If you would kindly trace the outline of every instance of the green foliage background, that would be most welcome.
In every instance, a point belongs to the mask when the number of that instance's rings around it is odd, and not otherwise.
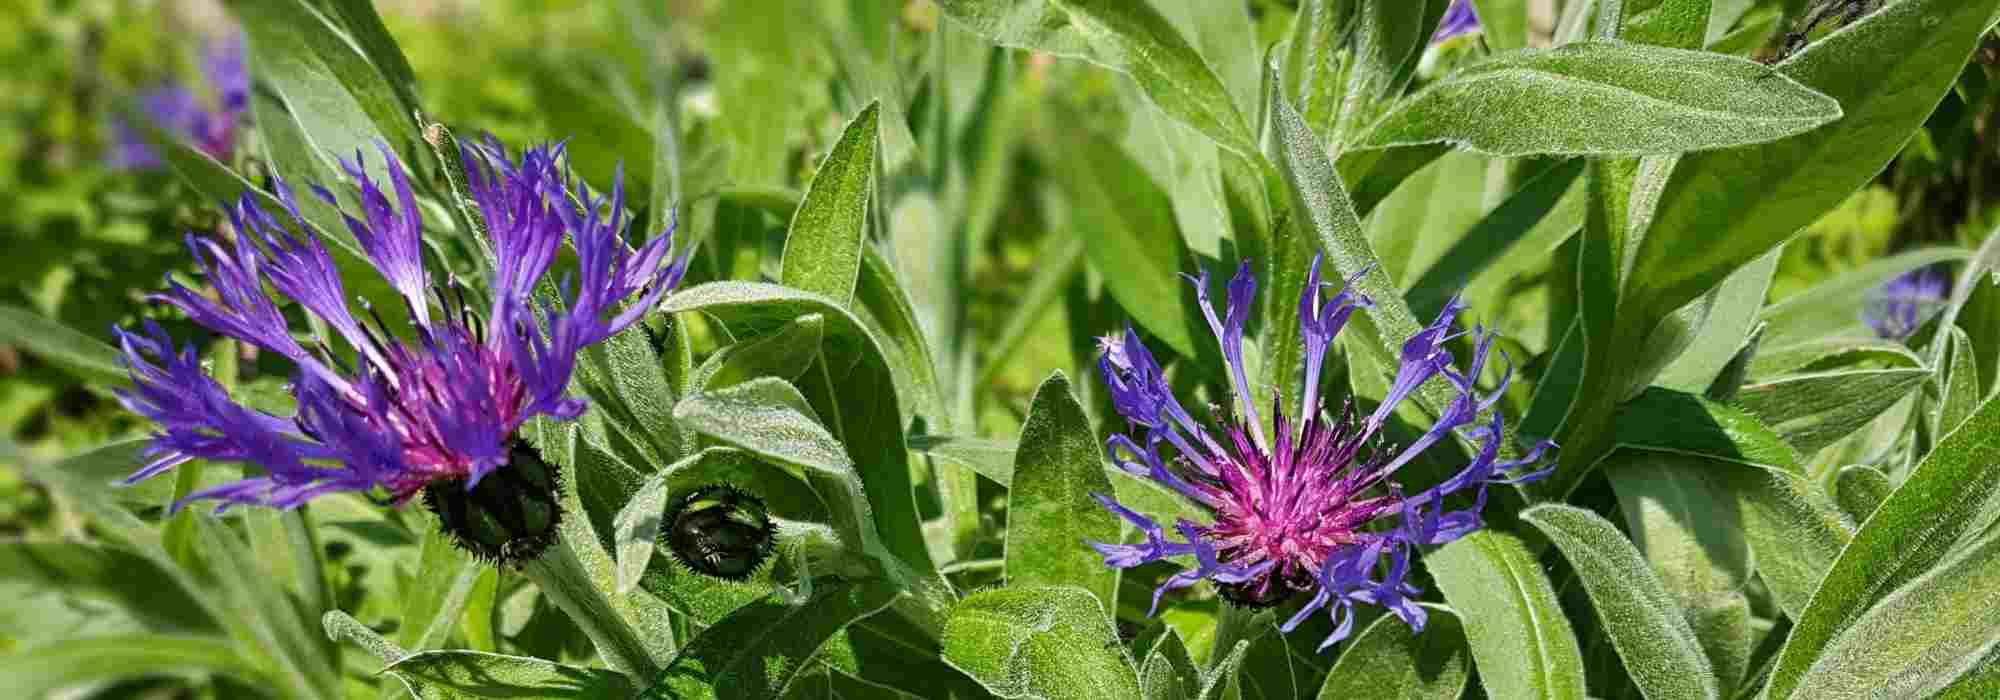
[[[621,166],[653,236],[670,213],[700,249],[686,296],[585,364],[576,387],[599,407],[587,420],[532,436],[563,459],[583,567],[668,668],[646,680],[601,669],[590,635],[524,576],[466,562],[416,508],[385,512],[359,499],[327,499],[304,514],[166,515],[162,504],[231,466],[111,493],[145,427],[21,317],[45,319],[108,343],[112,326],[154,315],[141,300],[170,274],[193,279],[180,235],[216,227],[215,195],[185,171],[120,172],[105,166],[113,121],[147,85],[196,78],[200,45],[232,30],[226,9],[200,2],[0,0],[0,240],[0,340],[0,667],[0,677],[36,688],[78,685],[94,697],[443,697],[525,687],[547,696],[789,693],[793,697],[1336,697],[1391,690],[1403,697],[1744,697],[1765,686],[1807,698],[1853,692],[1832,669],[1921,668],[1910,693],[1981,697],[1998,683],[1991,650],[1949,650],[1983,663],[1937,672],[1903,631],[1924,600],[1956,601],[1939,628],[1986,640],[1995,561],[2000,297],[1985,280],[1906,345],[1860,337],[1859,303],[1873,285],[1925,261],[1995,265],[1990,234],[2000,222],[2000,38],[1986,32],[1932,110],[1887,165],[1781,245],[1721,270],[1708,312],[1680,339],[1619,325],[1679,312],[1621,305],[1673,270],[1670,261],[1592,282],[1590,245],[1621,251],[1627,187],[1669,153],[1733,154],[1812,129],[1854,128],[1862,101],[1842,99],[1847,118],[1738,134],[1613,123],[1534,131],[1451,79],[1488,53],[1590,28],[1587,2],[1480,2],[1490,29],[1396,59],[1299,48],[1342,45],[1367,28],[1361,0],[939,1],[928,0],[577,2],[399,0],[374,7],[415,80],[402,86],[340,0],[273,0],[333,19],[381,74],[388,114],[365,113],[424,177],[439,174],[416,127],[442,122],[460,139],[487,131],[514,145],[569,138],[573,168],[601,188]],[[1219,400],[1219,364],[1178,273],[1247,257],[1300,268],[1313,247],[1380,256],[1370,281],[1422,319],[1463,288],[1479,321],[1501,329],[1520,372],[1502,408],[1523,435],[1566,438],[1560,490],[1499,495],[1494,530],[1425,557],[1429,637],[1371,618],[1336,652],[1315,652],[1323,619],[1290,637],[1198,589],[1153,619],[1143,615],[1165,563],[1114,575],[1058,543],[1117,528],[1079,486],[1169,514],[1193,507],[1095,463],[1093,446],[1119,425],[1096,381],[1094,337],[1133,321],[1174,364],[1183,395]],[[654,553],[633,522],[709,476],[759,484],[788,528],[779,560],[742,585],[697,580]],[[1674,7],[1700,5],[1719,17],[1693,45],[1770,62],[1807,2],[1627,0],[1623,38],[1636,43]],[[213,366],[255,404],[283,407],[284,365],[217,343]],[[1261,392],[1289,388],[1285,304],[1268,302],[1253,330]],[[1650,81],[1647,67],[1709,60],[1647,47],[1628,71],[1535,58],[1528,69],[1622,85]],[[1395,323],[1344,344],[1340,389],[1379,397],[1373,362]],[[272,167],[303,167],[266,134],[228,165],[257,183]],[[978,19],[990,7],[1035,8],[1071,19],[1046,35]],[[115,584],[136,575],[224,593],[220,605]],[[1339,182],[1352,222],[1296,196],[1340,187],[1312,178],[1315,164]],[[1584,360],[1583,339],[1601,331],[1650,350]],[[1600,425],[1563,417],[1576,386],[1605,399]],[[441,203],[426,223],[462,242],[469,233]],[[767,627],[794,624],[812,641],[800,649],[767,639]],[[1454,463],[1413,463],[1405,479],[1429,484]],[[1721,248],[1727,222],[1676,232]],[[1265,296],[1296,291],[1296,271],[1266,277]],[[178,337],[203,337],[183,319],[159,315]],[[777,446],[748,425],[807,437]],[[1732,59],[1727,68],[1768,81],[1768,69]],[[776,281],[811,294],[726,283]]]

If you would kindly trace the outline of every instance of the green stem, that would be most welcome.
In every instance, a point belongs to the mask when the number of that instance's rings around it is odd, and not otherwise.
[[[610,668],[633,677],[643,683],[651,683],[662,671],[637,634],[616,611],[602,591],[596,588],[572,549],[566,537],[560,537],[542,556],[525,564],[521,571],[590,637],[602,658]]]

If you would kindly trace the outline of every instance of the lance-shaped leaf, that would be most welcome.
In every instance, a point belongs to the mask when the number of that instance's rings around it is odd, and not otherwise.
[[[1054,700],[1140,697],[1137,674],[1103,607],[1092,593],[1076,587],[995,588],[968,596],[953,609],[943,632],[943,657],[948,664],[970,675],[996,696],[1004,698],[1043,698]]]
[[[814,357],[818,354],[825,326],[824,316],[817,314],[806,314],[789,322],[772,332],[743,340],[723,347],[711,354],[695,372],[695,385],[703,390],[719,389],[759,377],[769,376],[791,381],[795,380],[809,368]]]
[[[1005,559],[1008,584],[1020,586],[1074,585],[1091,592],[1107,610],[1116,605],[1118,576],[1085,541],[1117,543],[1122,523],[1093,498],[1093,494],[1110,495],[1113,491],[1102,464],[1101,447],[1082,407],[1072,395],[1066,378],[1059,372],[1048,378],[1036,392],[1015,453],[1014,478],[1008,496]]]
[[[93,683],[159,676],[191,676],[213,673],[262,688],[274,689],[277,684],[263,666],[244,657],[227,641],[215,638],[137,634],[64,639],[8,654],[6,666],[0,668],[0,685],[22,698],[49,697],[54,691]]]
[[[1994,14],[1995,0],[1912,0],[1893,4],[1837,31],[1776,66],[1779,74],[1837,100],[1844,114],[1838,122],[1778,141],[1737,148],[1689,154],[1681,158],[1663,192],[1619,304],[1622,324],[1632,325],[1620,338],[1646,331],[1660,319],[1710,289],[1735,270],[1809,224],[1876,175],[1930,113],[1959,74],[1975,42]]]
[[[1423,561],[1454,610],[1459,612],[1484,687],[1490,697],[1580,700],[1585,697],[1583,660],[1574,634],[1557,601],[1553,587],[1532,554],[1518,538],[1498,532],[1479,531],[1425,555]]]
[[[1736,398],[1736,403],[1775,430],[1802,454],[1810,455],[1868,424],[1930,378],[1933,372],[1924,368],[1901,368],[1881,370],[1856,370],[1825,372],[1787,377],[1744,386]]]
[[[877,149],[879,104],[872,102],[847,125],[832,150],[822,158],[804,197],[790,224],[783,253],[780,278],[784,285],[826,296],[845,305],[851,301],[860,269]]]
[[[995,44],[1083,59],[1130,75],[1150,99],[1170,116],[1198,130],[1223,147],[1249,156],[1257,150],[1248,126],[1232,102],[1228,90],[1193,45],[1151,3],[1122,0],[1027,0],[1023,2],[993,2],[989,0],[947,0],[939,3],[947,17]]]
[[[1730,56],[1617,42],[1585,42],[1547,50],[1528,50],[1497,56],[1454,73],[1402,103],[1365,134],[1355,148],[1381,148],[1447,142],[1495,156],[1669,154],[1763,143],[1803,133],[1841,117],[1841,104],[1759,63]]]
[[[1883,598],[1827,645],[1824,652],[1799,681],[1794,698],[1834,698],[1932,697],[1966,675],[1990,674],[1994,647],[2000,644],[2000,605],[1992,604],[2000,595],[2000,537],[1990,536]]]
[[[462,650],[443,650],[416,653],[400,658],[383,671],[397,680],[415,697],[424,700],[455,700],[461,698],[499,698],[512,697],[556,699],[632,698],[638,690],[627,676],[610,670],[566,665],[538,658]]]
[[[1069,195],[1068,208],[1075,233],[1085,240],[1084,256],[1105,281],[1105,288],[1138,325],[1183,357],[1210,359],[1213,367],[1220,368],[1220,360],[1207,338],[1209,334],[1185,275],[1196,264],[1176,223],[1170,198],[1129,155],[1107,138],[1085,129],[1065,127],[1049,130],[1048,155],[1067,164],[1051,173]]]
[[[1344,700],[1350,698],[1402,698],[1410,700],[1457,700],[1465,690],[1471,666],[1464,628],[1457,614],[1448,608],[1426,604],[1429,619],[1423,632],[1415,632],[1399,619],[1386,614],[1374,621],[1347,645],[1325,679],[1317,696],[1320,700]]]
[[[1567,558],[1591,598],[1592,606],[1635,683],[1648,700],[1721,697],[1721,691],[1714,672],[1695,635],[1673,599],[1636,550],[1612,524],[1588,510],[1553,504],[1534,507],[1520,513],[1523,520],[1539,528]]]
[[[1398,366],[1397,354],[1404,339],[1414,336],[1422,326],[1405,303],[1396,282],[1387,274],[1370,244],[1338,172],[1318,140],[1280,90],[1266,90],[1271,93],[1275,152],[1272,159],[1284,179],[1297,226],[1311,234],[1332,269],[1342,277],[1357,278],[1353,287],[1373,300],[1373,306],[1352,317],[1349,332],[1356,334],[1361,347],[1370,352],[1382,366]],[[1415,396],[1428,412],[1441,412],[1450,402],[1455,390],[1440,376],[1425,384]]]
[[[1773,351],[1796,344],[1835,335],[1874,336],[1861,319],[1868,298],[1891,279],[1927,265],[1964,260],[1970,253],[1963,248],[1925,248],[1905,252],[1873,261],[1816,284],[1764,309],[1758,317],[1768,324],[1763,346]]]
[[[296,117],[310,142],[325,156],[353,158],[358,150],[372,153],[379,142],[398,147],[415,147],[417,139],[415,118],[396,91],[354,43],[325,16],[302,0],[280,0],[272,2],[229,2],[233,15],[243,24],[258,79],[271,87]],[[366,164],[371,175],[379,179],[386,174],[382,160],[375,157]]]
[[[649,700],[743,699],[779,697],[813,665],[808,663],[824,644],[851,624],[884,609],[899,595],[894,587],[875,581],[851,582],[824,580],[814,582],[811,597],[801,604],[793,604],[776,595],[734,611],[690,641],[643,697]]]
[[[1779,656],[1770,679],[1769,698],[1811,697],[1797,694],[1801,678],[1826,652],[1828,643],[1890,591],[1918,576],[1946,557],[1964,537],[1985,532],[1993,521],[1989,500],[2000,485],[2000,443],[1991,438],[2000,432],[2000,400],[1988,400],[1954,432],[1946,436],[1875,510],[1829,570],[1808,605],[1796,618],[1795,626]]]
[[[85,381],[116,386],[129,382],[118,351],[107,343],[30,311],[7,306],[0,306],[0,344],[18,346]]]
[[[1662,551],[1658,565],[1683,569],[1680,574],[1663,574],[1663,579],[1675,583],[1677,592],[1692,598],[1737,585],[1751,560],[1780,608],[1792,615],[1803,609],[1818,583],[1854,534],[1835,505],[1802,477],[1786,471],[1699,455],[1632,451],[1613,458],[1610,476],[1622,502],[1632,502],[1647,525],[1634,529],[1649,538],[1644,543],[1650,557],[1658,546],[1681,548],[1680,552]],[[1693,543],[1654,542],[1652,534],[1694,539]],[[1735,551],[1739,534],[1750,552]],[[1684,569],[1713,564],[1711,569],[1691,572]],[[1700,553],[1685,550],[1688,546],[1702,548]],[[1726,529],[1733,523],[1740,523],[1740,528]]]
[[[1698,455],[1730,461],[1789,469],[1798,463],[1798,453],[1775,432],[1752,415],[1740,409],[1696,395],[1652,387],[1619,409],[1615,437],[1617,445],[1643,450]]]
[[[1753,642],[1748,598],[1742,593],[1752,574],[1751,546],[1745,530],[1746,516],[1730,481],[1712,471],[1747,470],[1756,468],[1707,461],[1696,457],[1637,451],[1616,452],[1604,470],[1614,489],[1631,538],[1660,584],[1679,606],[1678,611],[1692,629],[1726,693],[1746,674]]]

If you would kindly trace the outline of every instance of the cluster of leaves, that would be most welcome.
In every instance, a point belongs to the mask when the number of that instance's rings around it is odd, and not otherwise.
[[[168,513],[165,504],[244,467],[195,463],[132,489],[109,486],[138,462],[138,438],[27,466],[78,516],[55,537],[0,542],[0,586],[11,593],[0,686],[29,696],[78,685],[108,694],[161,685],[235,696],[981,698],[1452,697],[1986,697],[1999,690],[2000,497],[2000,244],[1917,248],[1772,293],[1786,242],[1868,185],[1910,144],[1957,132],[1939,102],[1983,103],[1987,70],[1967,61],[2000,13],[2000,0],[1893,0],[1778,57],[1806,3],[1747,0],[1565,1],[1551,31],[1530,27],[1530,1],[1480,0],[1483,33],[1428,46],[1445,0],[1251,2],[1001,0],[799,3],[739,0],[673,13],[654,3],[589,4],[528,27],[506,12],[432,36],[418,18],[386,23],[365,0],[229,2],[251,45],[255,139],[240,163],[221,163],[167,138],[158,143],[188,201],[229,200],[274,172],[297,182],[337,182],[333,156],[387,142],[415,169],[434,261],[478,280],[479,223],[450,159],[456,134],[485,129],[520,139],[572,136],[569,166],[601,188],[621,169],[651,234],[675,221],[701,246],[690,279],[642,325],[586,353],[572,389],[593,406],[578,422],[531,424],[525,437],[560,469],[576,578],[539,581],[469,561],[425,513],[334,495],[294,512]],[[1340,648],[1319,652],[1325,618],[1284,636],[1275,613],[1231,608],[1199,586],[1147,617],[1152,591],[1177,565],[1109,570],[1082,541],[1138,537],[1090,497],[1103,492],[1150,516],[1208,521],[1197,505],[1104,463],[1102,435],[1122,427],[1093,380],[1093,337],[1131,322],[1151,340],[1187,397],[1220,397],[1227,382],[1183,273],[1251,257],[1266,288],[1249,357],[1259,393],[1298,396],[1297,297],[1315,253],[1377,301],[1345,333],[1326,392],[1380,402],[1402,340],[1461,289],[1478,317],[1505,330],[1518,375],[1499,405],[1522,446],[1547,436],[1563,444],[1553,477],[1492,499],[1488,529],[1421,557],[1427,628],[1370,616]],[[772,559],[741,582],[700,576],[663,551],[671,505],[714,483],[756,496],[779,532]],[[10,296],[0,336],[97,395],[126,381],[95,326]],[[1876,339],[1859,317],[1868,294],[1899,273],[1942,262],[1958,270],[1952,298],[1908,341]],[[209,350],[217,378],[282,415],[283,381],[223,343]],[[332,206],[305,210],[362,295],[382,297]],[[597,626],[564,616],[593,600],[632,632],[644,658],[597,658]],[[559,65],[543,56],[580,23],[618,47]],[[1435,385],[1397,416],[1392,431],[1418,432],[1443,405]],[[1449,474],[1458,457],[1431,454],[1398,476],[1419,489]],[[531,43],[483,46],[518,27]]]

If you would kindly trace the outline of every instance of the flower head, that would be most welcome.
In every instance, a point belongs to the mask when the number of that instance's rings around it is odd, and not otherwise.
[[[1310,591],[1311,599],[1282,626],[1288,633],[1320,608],[1327,608],[1337,627],[1321,648],[1349,634],[1356,603],[1382,606],[1420,630],[1426,617],[1406,579],[1414,548],[1446,543],[1478,529],[1487,486],[1540,478],[1546,471],[1510,476],[1506,472],[1538,462],[1552,444],[1544,442],[1519,461],[1498,459],[1504,428],[1500,412],[1491,409],[1506,385],[1482,396],[1475,384],[1491,354],[1495,336],[1477,330],[1472,361],[1460,372],[1445,346],[1464,305],[1454,298],[1434,321],[1404,342],[1399,370],[1383,402],[1365,415],[1350,398],[1336,411],[1326,411],[1318,388],[1327,350],[1351,314],[1373,302],[1350,288],[1329,296],[1315,259],[1298,309],[1304,353],[1304,392],[1295,414],[1289,415],[1275,398],[1268,424],[1253,405],[1242,357],[1242,334],[1257,286],[1246,261],[1229,284],[1226,312],[1218,319],[1206,293],[1206,273],[1194,281],[1228,366],[1236,415],[1219,419],[1214,429],[1195,419],[1172,394],[1160,368],[1132,330],[1104,339],[1100,368],[1118,411],[1134,430],[1108,439],[1109,454],[1120,469],[1152,480],[1198,502],[1214,515],[1211,522],[1176,521],[1170,534],[1162,524],[1099,494],[1102,504],[1138,528],[1146,540],[1139,544],[1091,543],[1112,567],[1123,568],[1192,554],[1193,567],[1169,578],[1154,594],[1155,610],[1165,592],[1209,579],[1233,603],[1266,607]],[[1404,447],[1385,445],[1382,430],[1398,405],[1436,376],[1456,387],[1455,397],[1426,433]],[[1459,431],[1480,445],[1470,463],[1445,482],[1408,494],[1393,479],[1395,472],[1432,446]],[[1461,491],[1476,494],[1472,508],[1450,511],[1444,497]]]
[[[293,362],[296,414],[284,417],[244,407],[204,372],[192,345],[178,345],[155,323],[117,332],[134,387],[118,393],[124,406],[158,424],[145,465],[126,480],[137,483],[193,459],[250,463],[262,474],[192,494],[187,499],[290,508],[329,492],[367,492],[401,503],[424,491],[428,499],[468,494],[474,507],[509,497],[480,486],[498,471],[499,481],[553,487],[553,479],[539,460],[515,434],[531,418],[574,419],[586,406],[564,394],[580,350],[630,327],[683,277],[688,257],[673,257],[671,230],[634,248],[626,243],[622,182],[607,200],[566,179],[558,167],[562,146],[530,148],[516,161],[492,141],[463,153],[471,189],[486,219],[498,268],[488,301],[478,304],[454,276],[436,280],[425,267],[418,206],[397,156],[383,145],[390,188],[386,191],[363,170],[360,154],[344,165],[360,186],[361,213],[345,220],[370,263],[402,298],[410,330],[401,338],[363,301],[364,316],[355,314],[330,252],[308,230],[288,187],[276,182],[277,216],[248,192],[228,211],[236,233],[234,241],[187,237],[213,295],[174,283],[153,299],[183,310],[195,323]],[[534,296],[566,236],[577,255],[576,285],[565,281],[562,305]],[[297,336],[266,289],[267,285],[324,323],[329,336]],[[552,523],[555,513],[520,512],[519,503],[500,508],[532,525]],[[335,352],[336,343],[352,349],[351,357]],[[572,196],[588,211],[573,212]]]
[[[1471,0],[1453,0],[1443,16],[1437,29],[1429,42],[1434,45],[1458,36],[1480,30],[1481,22]]]
[[[182,138],[201,151],[219,160],[228,160],[234,153],[242,120],[247,113],[250,81],[245,58],[245,47],[241,35],[233,35],[207,48],[203,61],[203,71],[209,94],[202,96],[183,85],[168,82],[143,93],[139,99],[139,113],[155,127]],[[114,166],[129,169],[159,168],[162,159],[138,127],[120,118],[113,122],[114,145],[109,158]]]
[[[1902,340],[1913,334],[1931,314],[1941,309],[1950,287],[1950,280],[1945,270],[1936,264],[1915,269],[1891,279],[1869,296],[1861,312],[1862,319],[1883,339]]]

